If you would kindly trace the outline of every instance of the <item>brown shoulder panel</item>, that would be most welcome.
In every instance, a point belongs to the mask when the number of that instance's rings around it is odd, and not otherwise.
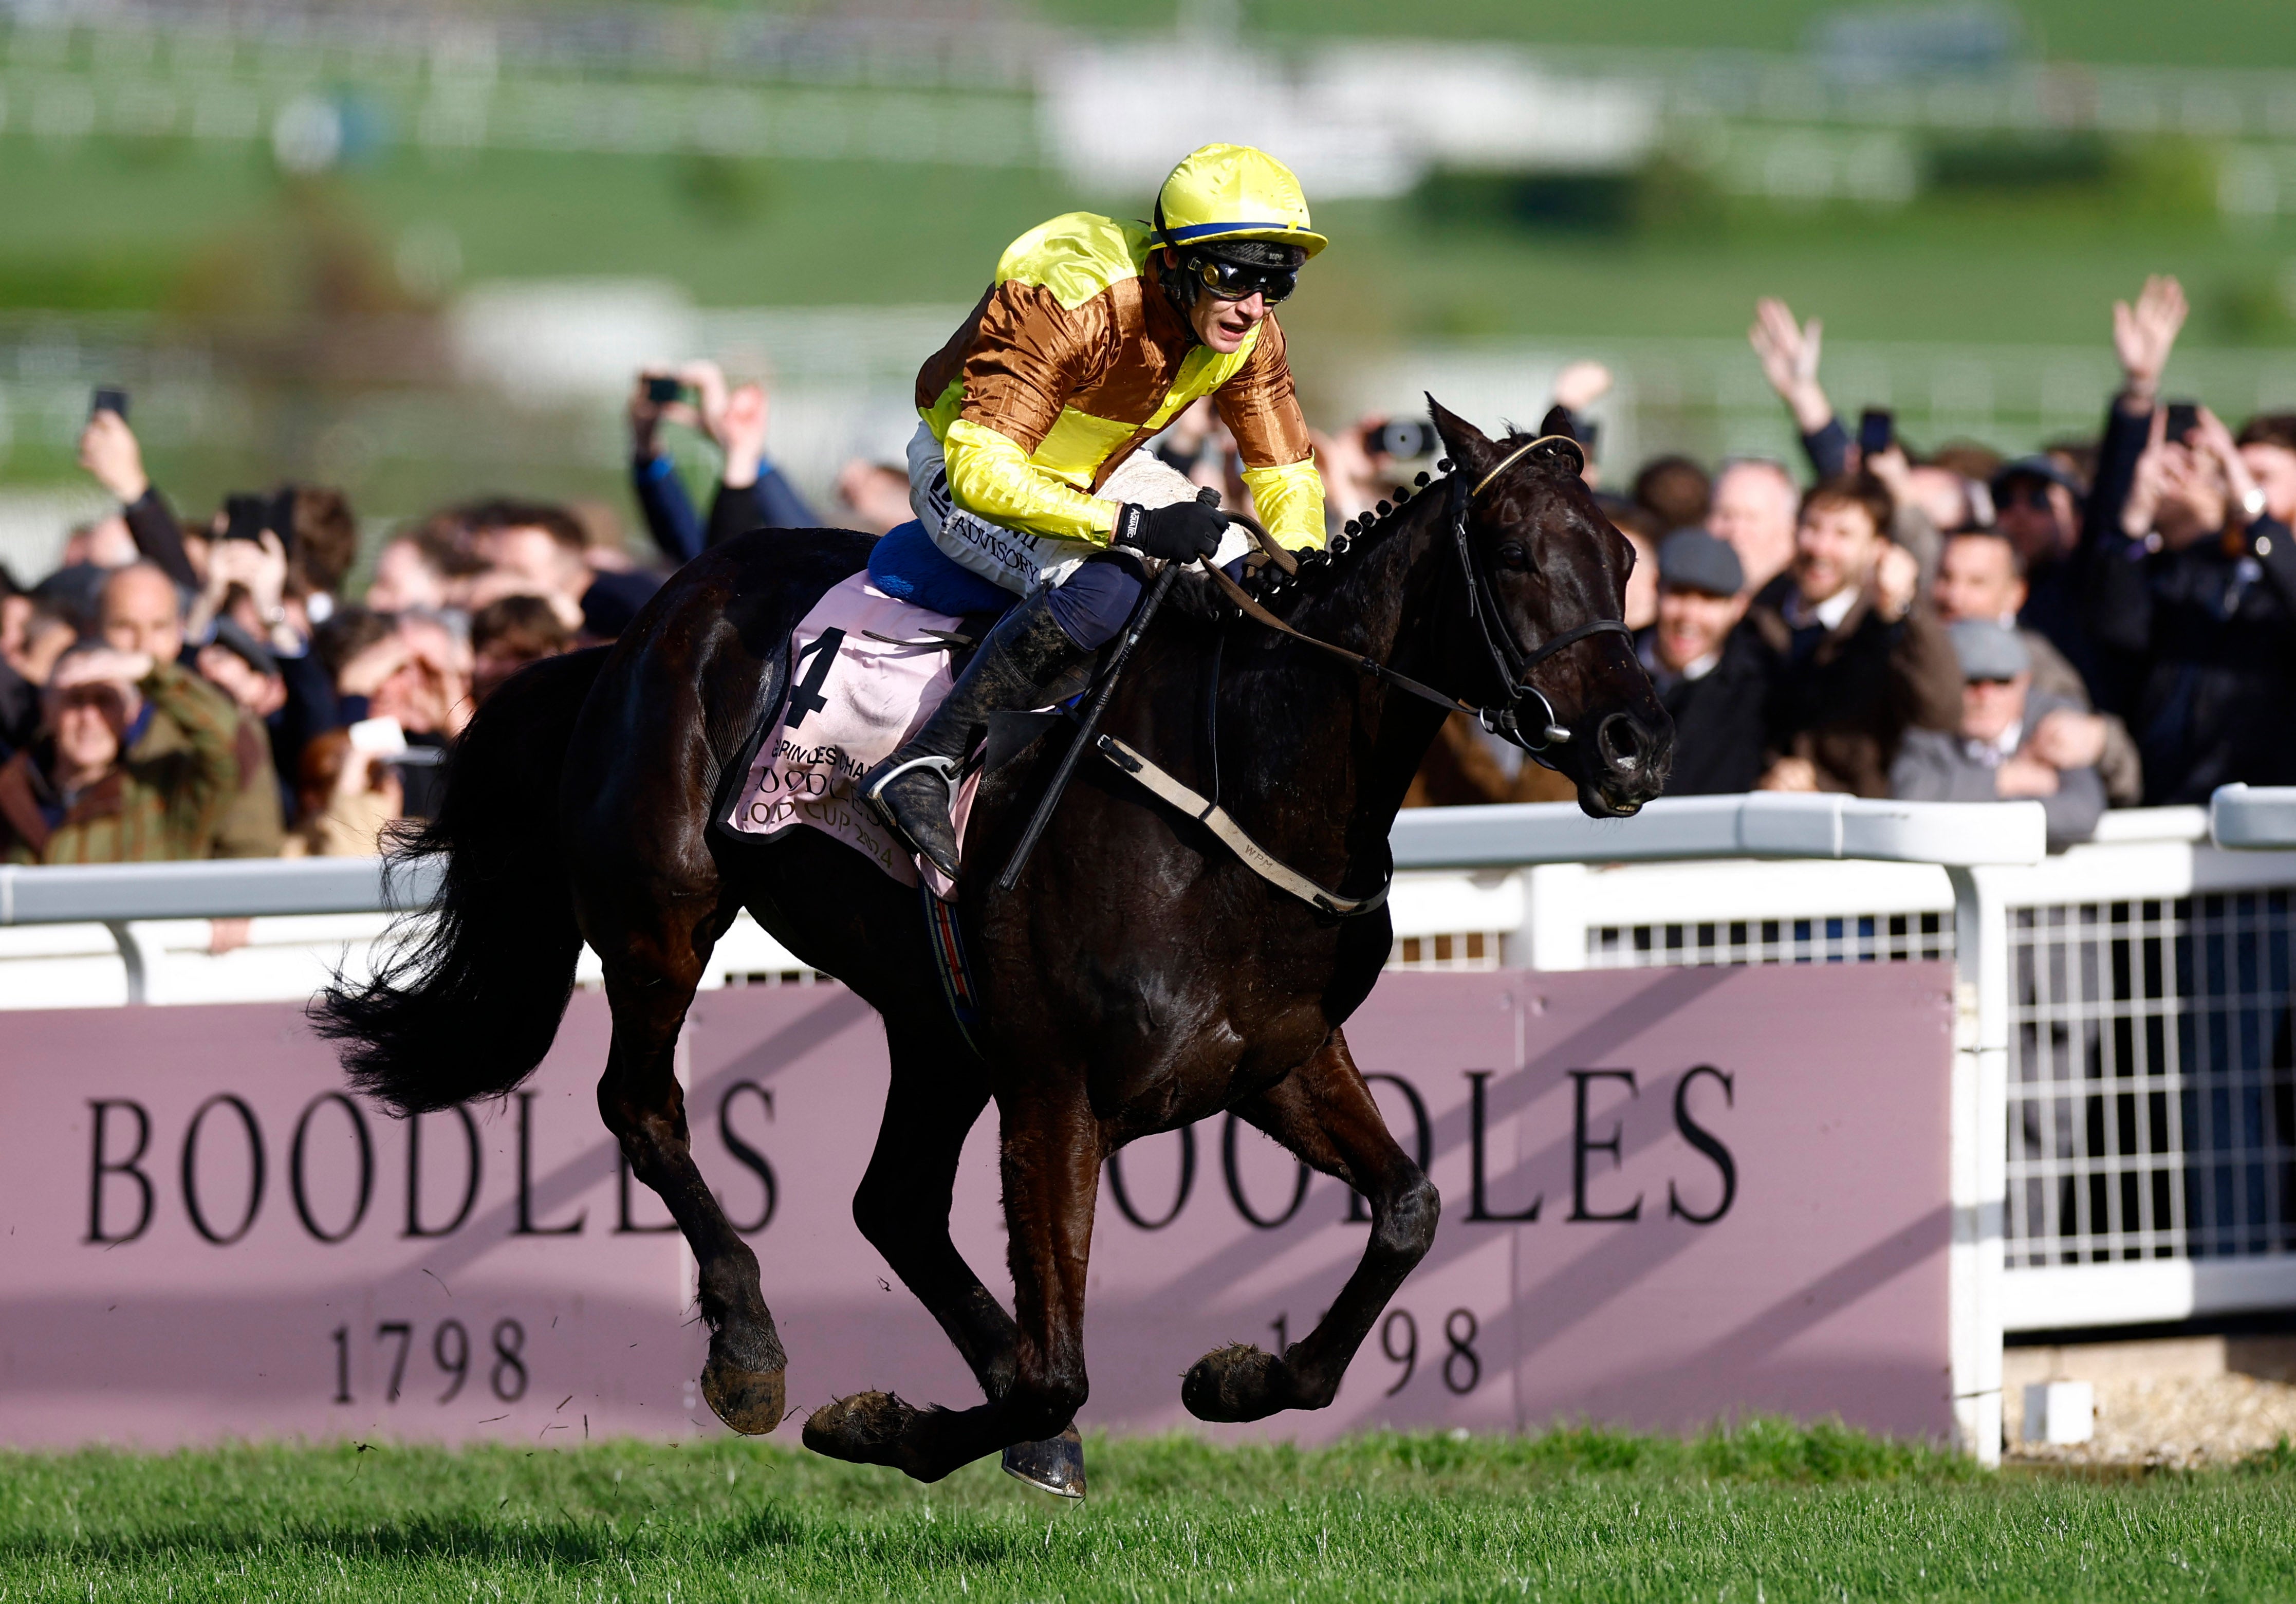
[[[964,362],[964,399],[961,415],[967,421],[995,430],[1032,454],[1054,427],[1064,405],[1100,375],[1111,347],[1111,293],[1105,291],[1074,308],[1067,308],[1046,288],[1008,279],[984,301],[974,341]]]
[[[1263,321],[1255,348],[1242,366],[1214,393],[1217,409],[1234,437],[1245,465],[1253,468],[1290,465],[1309,457],[1312,446],[1285,358],[1285,341],[1276,318],[1272,314]]]
[[[965,317],[947,342],[927,360],[918,373],[915,390],[915,406],[921,410],[931,409],[961,374],[965,358],[978,338],[980,320],[996,290],[992,285]]]

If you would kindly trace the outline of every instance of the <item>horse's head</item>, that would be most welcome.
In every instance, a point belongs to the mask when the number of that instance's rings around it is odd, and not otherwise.
[[[1445,515],[1453,529],[1464,520],[1464,583],[1475,615],[1459,620],[1472,688],[1465,698],[1512,717],[1508,736],[1577,783],[1579,804],[1592,817],[1628,816],[1660,793],[1670,766],[1674,728],[1623,628],[1624,595],[1635,550],[1601,513],[1583,479],[1582,448],[1565,435],[1515,436],[1495,441],[1429,399],[1433,421],[1454,464]]]

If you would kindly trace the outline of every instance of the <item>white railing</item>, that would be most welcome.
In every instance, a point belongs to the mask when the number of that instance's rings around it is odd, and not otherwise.
[[[2296,980],[2296,794],[2241,793],[2219,802],[2215,845],[2199,808],[2109,814],[2095,843],[2045,859],[2038,805],[1906,804],[1779,795],[1661,801],[1632,820],[1590,821],[1568,804],[1425,810],[1397,821],[1394,915],[1398,967],[1569,968],[1683,964],[1951,960],[1958,966],[1959,1027],[1952,1074],[1954,1242],[1951,1276],[1956,1407],[1964,1438],[1983,1456],[1997,1451],[2002,1333],[2171,1320],[2232,1310],[2296,1306],[2296,1200],[2284,1179],[2295,1164],[2289,1017]],[[386,920],[372,860],[0,870],[0,1008],[306,997],[339,965],[357,975]],[[705,985],[815,978],[744,915],[718,945]],[[202,915],[248,917],[247,945],[220,956]]]

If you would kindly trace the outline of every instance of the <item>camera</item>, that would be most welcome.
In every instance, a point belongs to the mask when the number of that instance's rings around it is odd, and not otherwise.
[[[645,382],[645,393],[648,400],[657,405],[664,405],[679,400],[685,392],[685,385],[674,376],[648,375]]]
[[[111,387],[97,387],[93,391],[89,412],[91,419],[97,412],[109,411],[126,421],[129,409],[129,394],[124,388]]]
[[[1365,447],[1367,452],[1406,460],[1427,457],[1433,453],[1438,444],[1437,433],[1431,424],[1424,422],[1392,420],[1367,429],[1365,433]]]
[[[266,531],[276,534],[283,546],[292,547],[296,490],[291,484],[271,496],[251,493],[233,493],[225,499],[225,526],[219,539],[258,541]]]
[[[1889,409],[1866,408],[1861,415],[1858,440],[1861,456],[1868,457],[1886,452],[1896,443],[1893,413]]]
[[[236,493],[226,497],[225,504],[226,523],[220,539],[234,540],[258,541],[269,523],[268,498],[256,494]]]

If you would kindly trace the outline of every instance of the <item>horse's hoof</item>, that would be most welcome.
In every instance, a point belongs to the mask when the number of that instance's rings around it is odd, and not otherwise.
[[[1054,1438],[1008,1446],[1003,1452],[1003,1468],[1009,1476],[1061,1497],[1080,1500],[1086,1496],[1086,1480],[1079,1431],[1073,1423],[1062,1434]]]
[[[1198,1361],[1187,1373],[1183,1385],[1183,1405],[1196,1418],[1210,1422],[1239,1422],[1260,1419],[1283,1407],[1276,1386],[1282,1373],[1281,1361],[1253,1345],[1236,1344],[1214,1351]]]
[[[917,1411],[893,1394],[870,1391],[834,1401],[812,1413],[802,1432],[804,1446],[824,1456],[855,1463],[893,1464],[905,1438],[917,1417]]]
[[[746,1370],[714,1352],[701,1378],[701,1391],[711,1409],[730,1429],[743,1435],[762,1435],[772,1432],[780,1423],[785,1411],[785,1370],[780,1367],[767,1370]]]

